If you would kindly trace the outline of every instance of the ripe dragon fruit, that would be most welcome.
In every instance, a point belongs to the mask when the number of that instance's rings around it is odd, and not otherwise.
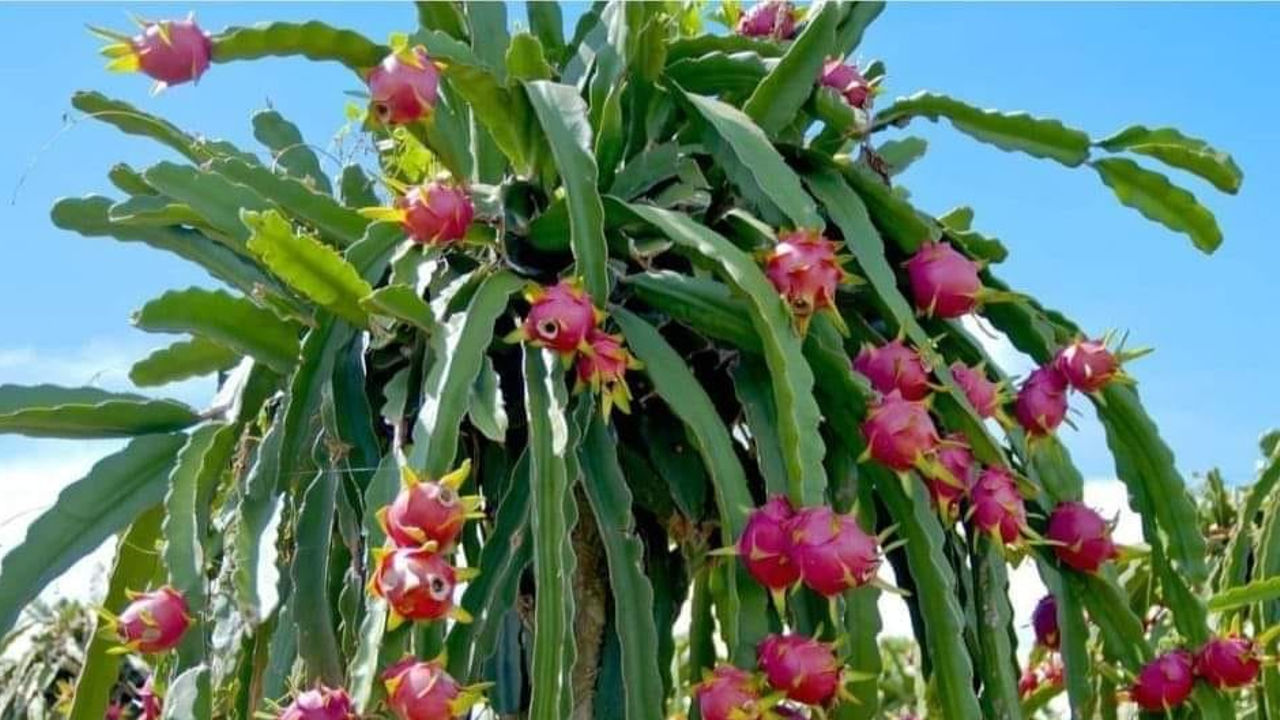
[[[433,621],[449,616],[464,622],[470,619],[465,612],[454,606],[453,597],[456,583],[473,575],[473,570],[455,568],[440,554],[425,548],[396,548],[375,550],[376,567],[370,585],[371,592],[387,601],[391,609],[389,626],[398,627],[404,620],[421,621]]]
[[[824,596],[833,596],[871,581],[875,576],[880,564],[880,547],[877,539],[863,530],[853,514],[838,515],[830,507],[811,507],[799,510],[789,523],[792,563],[799,568],[801,579],[807,587]]]
[[[752,674],[730,665],[722,664],[704,678],[693,690],[703,720],[764,720],[766,709],[761,697],[758,678]]]
[[[406,657],[386,670],[383,675],[388,704],[398,720],[451,720],[468,716],[472,707],[483,700],[482,685],[462,686],[446,672],[442,663],[437,660],[421,662],[412,657]]]
[[[1037,604],[1031,616],[1032,625],[1037,643],[1047,649],[1056,651],[1060,645],[1060,639],[1056,601],[1053,595],[1047,593]]]
[[[625,377],[627,369],[640,369],[643,365],[624,348],[621,336],[609,334],[593,327],[588,333],[586,343],[590,350],[579,354],[576,363],[576,392],[589,388],[600,395],[602,403],[602,412],[607,417],[614,405],[624,413],[629,413],[631,396]]]
[[[896,389],[907,401],[923,400],[931,391],[929,369],[919,354],[899,338],[878,347],[866,344],[853,361],[853,369],[865,376],[877,391],[887,394]]]
[[[821,706],[828,704],[834,699],[841,686],[841,666],[836,657],[832,646],[805,636],[790,634],[784,635],[772,634],[765,637],[757,647],[757,658],[759,667],[772,687],[786,694],[787,698],[802,703]]]
[[[385,532],[399,548],[416,548],[430,545],[430,550],[443,551],[451,547],[458,537],[469,514],[476,510],[480,497],[459,497],[457,490],[470,473],[470,461],[466,460],[459,468],[436,481],[426,481],[407,468],[402,471],[402,489],[392,503],[378,512],[378,518]]]
[[[837,256],[837,245],[815,230],[801,229],[779,234],[778,244],[770,251],[765,264],[765,274],[782,297],[788,302],[802,330],[814,312],[833,307],[838,285],[848,277]]]
[[[1130,696],[1141,709],[1152,712],[1164,712],[1182,705],[1190,695],[1194,687],[1193,658],[1186,650],[1177,650],[1159,656],[1145,665],[1135,679],[1130,689]]]
[[[1117,555],[1117,549],[1111,538],[1111,531],[1106,521],[1095,511],[1080,502],[1062,502],[1055,507],[1049,519],[1045,537],[1054,544],[1053,548],[1056,555],[1066,565],[1080,572],[1095,573],[1103,564]]]
[[[139,71],[158,82],[158,87],[170,86],[198,80],[209,67],[212,50],[212,41],[190,16],[184,20],[166,20],[142,23],[142,33],[133,37],[97,28],[90,28],[97,34],[113,42],[102,49],[103,54],[112,59],[108,66],[109,70],[125,72]]]
[[[979,303],[983,288],[978,272],[980,266],[957,251],[946,241],[924,245],[906,263],[907,273],[916,307],[925,314],[942,318],[956,318],[971,312]]]
[[[1254,644],[1250,639],[1237,636],[1211,638],[1196,654],[1194,660],[1194,672],[1214,687],[1220,689],[1240,688],[1252,684],[1257,678],[1261,669],[1261,663]]]
[[[357,716],[353,709],[351,700],[346,691],[342,689],[334,689],[318,684],[315,688],[299,693],[289,705],[282,709],[276,720],[356,720]]]
[[[1041,436],[1051,434],[1064,421],[1067,410],[1067,381],[1053,366],[1047,365],[1032,371],[1019,391],[1015,405],[1015,414],[1019,423],[1030,436]]]
[[[976,528],[989,533],[1005,545],[1017,543],[1026,524],[1026,511],[1024,501],[1018,491],[1016,480],[1007,469],[1000,467],[989,467],[982,471],[970,492],[971,516]]]
[[[971,450],[965,437],[959,433],[952,433],[945,437],[939,445],[937,460],[941,467],[947,473],[933,472],[926,474],[926,482],[933,502],[940,514],[950,525],[958,515],[961,500],[967,496],[969,488],[973,484],[975,465]]]
[[[777,40],[791,40],[795,35],[794,9],[791,3],[778,0],[766,0],[758,3],[740,16],[736,28],[736,33],[747,37],[770,38]]]
[[[440,77],[439,70],[422,46],[398,50],[391,53],[369,72],[367,81],[374,113],[380,122],[393,125],[410,123],[429,117],[437,102]]]
[[[793,508],[785,496],[775,495],[763,505],[751,512],[737,546],[738,554],[750,575],[762,585],[772,590],[782,590],[796,583],[800,577],[800,566],[791,559],[792,544],[789,526],[794,516]]]
[[[1085,340],[1078,340],[1060,351],[1054,361],[1054,366],[1072,387],[1083,393],[1090,393],[1098,391],[1118,375],[1120,371],[1119,359],[1101,341]]]
[[[183,635],[193,622],[184,595],[171,587],[166,586],[147,593],[129,593],[131,602],[113,622],[118,636],[126,648],[135,652],[154,653],[167,651],[177,646]]]
[[[870,102],[874,95],[874,90],[872,86],[864,77],[855,65],[846,64],[838,59],[830,59],[824,63],[819,79],[820,86],[831,88],[841,95],[851,107],[864,110],[870,108]]]
[[[886,395],[870,409],[861,427],[867,442],[867,453],[870,457],[892,469],[899,471],[909,470],[937,448],[940,437],[924,403],[905,400],[896,389]]]
[[[462,187],[445,182],[434,181],[411,188],[401,197],[397,198],[394,214],[401,222],[408,237],[417,243],[429,246],[448,245],[464,238],[474,216],[474,207],[468,192]]]
[[[531,308],[521,326],[507,337],[508,341],[525,341],[536,346],[545,346],[564,356],[570,356],[577,352],[591,350],[587,340],[591,330],[595,328],[604,315],[594,307],[590,298],[576,279],[562,280],[552,287],[536,287],[525,294]]]
[[[981,368],[970,368],[957,361],[950,366],[950,371],[955,381],[964,392],[969,403],[981,418],[990,418],[996,415],[1002,403],[1001,390],[1000,384],[989,380]]]

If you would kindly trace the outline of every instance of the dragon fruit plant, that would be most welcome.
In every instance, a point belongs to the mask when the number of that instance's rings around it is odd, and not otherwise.
[[[67,703],[72,719],[122,712],[111,687],[124,655],[152,669],[152,698],[179,718],[666,718],[880,718],[879,596],[898,591],[911,610],[930,718],[1029,717],[1036,697],[1063,692],[1075,717],[1113,716],[1120,705],[1230,718],[1244,686],[1280,698],[1280,675],[1269,661],[1280,609],[1267,578],[1280,571],[1271,474],[1241,516],[1231,562],[1210,570],[1197,508],[1122,363],[1136,354],[1010,287],[998,274],[1006,246],[974,229],[967,207],[937,215],[912,205],[899,174],[911,160],[891,138],[915,120],[946,120],[976,140],[1098,174],[1119,200],[1213,252],[1222,236],[1210,211],[1153,167],[1162,162],[1234,194],[1242,175],[1228,155],[1170,128],[1130,127],[1100,139],[1055,120],[983,109],[927,91],[889,102],[890,64],[852,59],[884,5],[867,1],[708,7],[693,4],[608,1],[568,14],[553,2],[529,3],[525,25],[498,3],[423,2],[388,43],[316,22],[203,29],[196,19],[146,21],[137,36],[104,30],[111,68],[137,71],[169,87],[153,104],[196,103],[224,64],[302,57],[348,68],[347,82],[316,94],[365,93],[366,152],[329,167],[277,109],[252,116],[262,152],[205,136],[95,91],[76,93],[71,104],[91,119],[161,143],[173,156],[144,168],[121,162],[108,170],[115,193],[61,199],[51,213],[57,227],[168,251],[206,270],[213,285],[172,290],[144,304],[131,318],[138,330],[181,336],[131,368],[138,388],[213,375],[219,391],[207,407],[89,388],[0,386],[0,431],[42,437],[128,439],[64,492],[0,565],[0,632],[7,632],[49,581],[108,538],[119,536],[100,619]],[[1083,481],[1058,436],[1084,411],[1097,413],[1143,531],[1143,548],[1118,548],[1107,520],[1118,509],[1082,505]],[[1021,682],[1008,585],[1011,564],[1035,566],[1054,600],[1037,612],[1034,689]],[[988,323],[1041,366],[1026,379],[1009,378],[958,318]]]

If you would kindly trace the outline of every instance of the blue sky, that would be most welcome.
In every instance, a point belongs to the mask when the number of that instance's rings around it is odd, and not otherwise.
[[[1280,245],[1273,240],[1269,198],[1280,197],[1280,139],[1270,118],[1279,110],[1271,42],[1280,35],[1280,5],[1045,4],[894,4],[875,23],[857,57],[887,61],[889,98],[921,89],[939,90],[980,105],[1058,117],[1100,138],[1131,122],[1171,124],[1233,152],[1246,177],[1242,194],[1228,198],[1192,178],[1179,178],[1217,213],[1227,239],[1216,256],[1202,256],[1184,239],[1119,206],[1092,172],[1002,152],[925,121],[908,130],[930,140],[930,153],[902,178],[919,204],[936,213],[962,203],[977,208],[976,228],[1004,239],[1012,254],[998,272],[1015,286],[1066,312],[1088,329],[1126,328],[1135,342],[1158,350],[1132,367],[1148,404],[1187,473],[1220,465],[1234,482],[1250,478],[1260,431],[1276,423],[1280,388],[1269,370],[1280,351],[1271,305]],[[172,338],[144,335],[128,327],[129,312],[168,288],[208,282],[200,272],[169,256],[137,246],[80,237],[51,227],[47,209],[58,196],[111,191],[104,172],[120,159],[141,167],[167,156],[155,145],[89,121],[67,122],[71,92],[92,87],[169,118],[186,129],[253,147],[248,117],[269,102],[300,125],[309,140],[323,146],[343,122],[344,90],[359,89],[358,81],[338,65],[317,65],[298,59],[215,66],[201,82],[150,98],[144,77],[106,73],[85,22],[127,29],[126,9],[152,17],[184,15],[189,6],[145,5],[0,4],[0,26],[13,29],[0,46],[0,84],[10,105],[0,122],[0,307],[0,382],[121,383],[131,361]],[[411,28],[416,16],[409,4],[223,4],[194,6],[206,29],[270,19],[321,19],[383,39],[393,30]],[[11,469],[36,458],[78,458],[78,468],[102,448],[0,437],[0,485],[31,476]],[[1114,471],[1097,427],[1085,420],[1079,432],[1063,431],[1087,477],[1110,478]],[[203,400],[209,387],[198,383],[177,390],[192,401]]]

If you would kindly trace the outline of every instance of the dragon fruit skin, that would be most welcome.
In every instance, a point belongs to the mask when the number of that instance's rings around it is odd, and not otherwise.
[[[1074,389],[1084,393],[1090,393],[1098,391],[1116,377],[1120,371],[1119,359],[1101,341],[1079,340],[1060,351],[1055,358],[1054,366]]]
[[[763,505],[751,512],[737,546],[739,556],[750,575],[762,585],[772,590],[782,590],[795,584],[800,578],[800,567],[791,559],[792,545],[789,526],[794,516],[794,509],[785,496],[775,495]]]
[[[1252,640],[1238,636],[1212,637],[1194,656],[1195,673],[1215,688],[1226,689],[1245,687],[1255,682],[1261,670],[1261,661]]]
[[[801,229],[779,234],[778,242],[770,252],[765,263],[765,274],[778,292],[788,303],[797,319],[802,323],[816,312],[833,307],[838,286],[848,275],[840,265],[836,244],[814,230]]]
[[[115,623],[116,634],[128,649],[145,653],[156,653],[168,651],[177,646],[193,621],[184,595],[171,587],[166,586],[150,592],[132,594],[130,603],[120,614]]]
[[[974,310],[978,304],[983,288],[979,274],[979,264],[969,259],[957,251],[947,241],[924,244],[906,264],[907,273],[916,307],[923,313],[942,318],[957,318]]]
[[[789,40],[795,37],[796,29],[792,3],[779,0],[766,0],[756,4],[740,16],[735,31],[742,36],[758,38],[769,38],[777,40]]]
[[[600,319],[600,314],[594,307],[589,297],[576,280],[561,280],[556,285],[532,289],[527,295],[531,308],[520,328],[512,334],[511,339],[522,339],[534,345],[547,347],[562,355],[570,355],[590,347],[587,342],[590,331],[596,327]]]
[[[479,687],[462,687],[445,669],[439,660],[421,662],[410,656],[389,667],[383,674],[388,706],[399,720],[452,720],[469,716],[471,707],[481,700]]]
[[[1166,712],[1183,704],[1192,693],[1195,678],[1192,655],[1184,650],[1176,650],[1157,657],[1145,665],[1137,675],[1130,689],[1130,696],[1141,709],[1151,712]]]
[[[944,438],[938,447],[937,456],[938,463],[947,475],[937,472],[925,473],[925,481],[934,505],[945,520],[952,523],[958,517],[961,502],[968,497],[969,490],[975,479],[976,466],[969,444],[961,433],[951,433]]]
[[[579,392],[589,387],[601,396],[604,414],[607,418],[614,405],[624,413],[629,413],[631,396],[625,377],[627,370],[639,368],[643,366],[623,345],[623,338],[619,335],[611,335],[593,327],[588,333],[585,342],[591,351],[578,354],[576,362],[576,388]]]
[[[924,403],[906,400],[896,390],[886,395],[870,409],[861,427],[866,440],[869,457],[896,471],[906,471],[935,451],[940,441],[937,430]]]
[[[474,217],[474,205],[467,191],[458,185],[437,181],[432,181],[423,185],[412,187],[395,202],[403,214],[402,224],[408,237],[417,243],[428,246],[438,246],[452,244],[464,238]]]
[[[374,113],[381,123],[393,125],[408,124],[430,116],[438,99],[440,76],[439,70],[422,46],[391,53],[368,73],[367,82]]]
[[[970,492],[973,523],[981,530],[990,533],[1002,543],[1008,545],[1018,542],[1026,525],[1026,511],[1023,499],[1018,491],[1015,479],[1006,469],[999,467],[988,467],[981,472]]]
[[[808,637],[791,634],[786,635],[772,634],[765,637],[757,647],[758,665],[771,686],[784,693],[789,699],[810,705],[825,706],[835,698],[841,683],[841,667],[831,646]]]
[[[457,489],[470,473],[470,464],[468,460],[457,470],[436,481],[423,480],[410,473],[405,474],[404,486],[390,505],[377,514],[387,535],[398,548],[418,548],[432,542],[437,551],[447,550],[453,545],[463,528],[469,511],[468,500],[458,496]]]
[[[212,43],[209,37],[192,19],[182,20],[167,20],[145,23],[142,33],[131,39],[130,45],[137,61],[138,70],[164,85],[171,86],[198,80],[209,67],[212,50]]]
[[[716,667],[714,671],[695,687],[694,694],[703,720],[763,720],[765,710],[761,701],[758,678],[750,673],[730,665],[723,664]]]
[[[374,594],[386,600],[396,617],[416,621],[431,621],[443,619],[454,610],[453,595],[458,579],[456,569],[440,554],[425,548],[397,548],[375,551],[377,563],[370,585]]]
[[[1056,599],[1050,594],[1046,594],[1037,604],[1031,616],[1032,625],[1037,643],[1049,650],[1058,650],[1060,643],[1060,633],[1058,624]]]
[[[868,379],[873,387],[882,394],[888,394],[896,389],[905,400],[916,401],[924,399],[931,391],[929,369],[919,354],[899,338],[879,347],[865,345],[853,361],[853,368]]]
[[[806,586],[819,594],[830,597],[865,584],[874,578],[880,564],[880,549],[877,539],[863,530],[853,514],[839,515],[829,507],[819,506],[800,509],[788,524],[791,537],[791,557],[793,564],[799,568],[801,579]]]
[[[318,684],[315,688],[298,693],[292,702],[281,711],[276,720],[356,720],[357,717],[353,710],[351,700],[345,690],[329,688]]]
[[[965,393],[967,400],[981,418],[990,418],[995,416],[1002,403],[1000,388],[999,384],[988,379],[980,369],[968,367],[957,361],[950,366],[950,371],[955,381]]]
[[[1028,434],[1034,437],[1052,434],[1065,418],[1068,407],[1067,396],[1067,381],[1051,364],[1032,371],[1019,391],[1015,405],[1015,414],[1019,423]]]
[[[824,64],[819,77],[819,86],[831,88],[841,95],[850,107],[865,110],[869,109],[871,100],[874,94],[871,85],[860,72],[856,65],[847,64],[838,59],[829,59]]]
[[[1062,502],[1055,507],[1049,519],[1045,538],[1055,543],[1053,549],[1058,558],[1066,565],[1080,572],[1095,573],[1106,562],[1116,556],[1117,549],[1111,538],[1110,527],[1097,512],[1080,502]]]

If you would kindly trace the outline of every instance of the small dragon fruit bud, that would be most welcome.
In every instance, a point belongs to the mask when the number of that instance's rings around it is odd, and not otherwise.
[[[483,699],[481,686],[462,686],[446,672],[440,661],[420,662],[412,657],[407,657],[386,670],[383,675],[388,705],[399,720],[452,720],[468,716],[472,707]]]
[[[439,80],[439,71],[422,46],[399,50],[391,53],[369,72],[367,79],[373,110],[379,121],[385,124],[407,124],[429,116],[437,103]]]
[[[747,37],[770,38],[777,40],[791,40],[795,35],[794,9],[791,3],[778,0],[766,0],[756,4],[740,16],[736,28],[736,33]]]
[[[806,704],[822,706],[828,704],[836,695],[841,685],[841,667],[831,646],[808,637],[791,634],[786,635],[770,634],[757,647],[758,665],[771,686],[784,693],[789,699]]]
[[[879,347],[865,345],[853,361],[853,368],[868,379],[875,389],[884,394],[898,390],[903,398],[910,401],[923,400],[930,392],[929,369],[919,354],[899,338]]]
[[[1220,689],[1239,688],[1252,684],[1257,678],[1261,669],[1261,662],[1258,656],[1253,642],[1247,638],[1236,636],[1211,638],[1195,655],[1194,664],[1195,672],[1213,687]]]
[[[177,646],[192,622],[184,595],[171,587],[166,586],[147,593],[130,593],[131,602],[114,622],[118,636],[128,649],[145,653],[155,653],[167,651]]]
[[[639,369],[643,365],[623,347],[621,336],[608,334],[593,327],[588,333],[586,340],[589,351],[584,350],[578,357],[576,363],[577,380],[575,390],[580,391],[588,387],[601,396],[603,414],[607,417],[614,405],[624,413],[629,413],[631,395],[625,379],[627,369]]]
[[[1064,421],[1068,406],[1066,393],[1067,381],[1053,366],[1049,365],[1033,370],[1019,391],[1015,405],[1015,414],[1019,423],[1027,433],[1033,436],[1041,436],[1050,434]]]
[[[1018,688],[1019,696],[1024,698],[1034,693],[1040,687],[1040,677],[1036,667],[1030,666],[1024,670],[1019,679]]]
[[[714,671],[695,687],[694,694],[703,720],[764,720],[765,710],[760,697],[758,680],[754,675],[730,665],[723,664],[716,667]]]
[[[452,184],[434,181],[409,189],[404,196],[396,199],[396,207],[406,233],[414,242],[429,246],[447,245],[464,238],[474,216],[474,207],[467,190]]]
[[[143,685],[138,692],[138,700],[141,710],[138,720],[160,720],[163,714],[163,697],[155,690],[154,675],[149,675]]]
[[[356,720],[357,716],[352,707],[351,699],[344,689],[332,689],[321,684],[316,687],[297,694],[293,701],[279,713],[276,720]]]
[[[950,371],[956,383],[964,392],[969,403],[981,418],[991,418],[997,413],[1002,401],[999,383],[994,382],[988,379],[981,369],[968,367],[957,361],[951,365]]]
[[[1071,386],[1080,392],[1091,393],[1099,390],[1119,374],[1120,367],[1118,358],[1101,341],[1079,340],[1060,351],[1054,360],[1054,365]]]
[[[873,92],[871,84],[867,81],[855,65],[845,64],[839,59],[829,59],[824,64],[819,79],[819,84],[824,87],[830,87],[840,94],[851,107],[865,110],[869,108]]]
[[[738,554],[750,575],[762,585],[772,590],[780,590],[792,586],[800,577],[800,567],[791,559],[792,545],[789,526],[795,512],[785,496],[775,495],[764,504],[750,513],[744,530],[738,542]]]
[[[1147,663],[1138,674],[1134,681],[1130,691],[1131,696],[1141,709],[1152,712],[1166,712],[1183,704],[1191,694],[1194,685],[1193,660],[1191,654],[1184,650],[1177,650],[1162,655]]]
[[[1057,650],[1060,645],[1060,638],[1057,614],[1056,600],[1052,594],[1046,594],[1037,604],[1031,616],[1032,625],[1037,643],[1049,650]]]
[[[802,581],[808,587],[819,594],[830,597],[863,585],[873,579],[880,565],[880,549],[877,539],[863,530],[853,514],[839,515],[826,506],[800,509],[789,522],[792,563],[799,568]]]
[[[974,479],[975,464],[969,444],[962,434],[952,432],[939,445],[937,456],[938,461],[945,473],[929,473],[925,479],[935,506],[943,517],[950,522],[957,517],[961,500],[966,497]]]
[[[403,620],[432,621],[452,616],[462,620],[469,619],[461,609],[454,607],[453,599],[455,586],[465,572],[450,565],[443,556],[426,548],[397,548],[376,550],[376,569],[369,585],[372,592],[386,601],[392,610],[390,624],[397,627]]]
[[[924,403],[905,400],[896,389],[886,395],[870,409],[861,427],[867,442],[867,452],[870,457],[892,469],[902,471],[910,469],[925,456],[933,452],[939,443],[939,435]]]
[[[802,324],[817,311],[833,307],[837,288],[847,275],[837,256],[837,245],[814,230],[803,229],[779,234],[778,242],[766,259],[765,274],[777,290],[791,307],[798,321]]]
[[[507,337],[509,341],[526,341],[534,345],[547,347],[562,355],[571,355],[580,350],[590,349],[587,343],[588,335],[601,319],[601,315],[592,304],[591,299],[576,280],[562,280],[553,286],[535,288],[525,295],[532,306],[521,327]]]
[[[1016,481],[1009,471],[1001,467],[989,467],[982,471],[970,492],[973,523],[981,530],[992,534],[1005,545],[1017,542],[1026,523],[1026,513],[1024,501],[1018,491]]]
[[[1094,573],[1107,561],[1116,556],[1117,550],[1111,538],[1110,528],[1104,519],[1095,511],[1080,502],[1062,502],[1055,507],[1048,521],[1046,536],[1054,544],[1053,548],[1058,558],[1066,565],[1080,572]]]
[[[403,548],[418,548],[431,544],[431,550],[446,550],[452,546],[461,531],[469,513],[477,507],[477,499],[460,497],[457,491],[470,473],[470,460],[465,460],[459,468],[436,481],[425,481],[406,468],[402,473],[403,487],[392,503],[377,514],[386,533],[397,546]]]
[[[942,318],[956,318],[971,312],[977,305],[983,288],[978,272],[980,265],[956,251],[947,241],[923,245],[906,264],[907,273],[916,307],[927,314]]]

